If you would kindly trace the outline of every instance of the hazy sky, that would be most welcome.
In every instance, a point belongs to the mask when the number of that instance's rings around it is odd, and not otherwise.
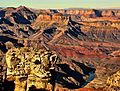
[[[120,8],[120,0],[0,0],[0,7],[17,7],[21,5],[33,8],[38,8],[36,9],[45,8]]]

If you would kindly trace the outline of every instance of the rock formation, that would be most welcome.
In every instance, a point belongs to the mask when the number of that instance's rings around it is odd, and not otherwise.
[[[112,87],[116,87],[120,88],[120,71],[117,71],[117,72],[109,77],[108,77],[107,81],[107,85],[111,86],[110,87],[114,86]]]
[[[84,89],[96,91],[103,90],[107,91],[106,84],[107,77],[116,72],[120,69],[120,61],[119,63],[120,55],[120,51],[119,53],[120,47],[120,10],[118,9],[82,9],[41,9],[37,10],[25,7],[26,6],[21,6],[17,8],[9,7],[0,9],[0,60],[2,60],[3,56],[8,50],[8,49],[18,47],[16,48],[23,47],[32,47],[40,49],[47,49],[56,51],[56,54],[62,59],[57,66],[59,66],[58,68],[56,67],[57,74],[61,80],[58,80],[55,76],[55,84],[54,85],[56,89],[65,90],[71,90],[70,86],[79,91],[80,90],[84,91]],[[91,77],[90,73],[87,68],[93,68],[93,65],[95,69],[92,75],[92,79],[86,83],[87,78]],[[15,81],[16,85],[20,83],[19,76]],[[76,64],[71,60],[76,60],[80,65],[76,67]],[[85,66],[87,70],[82,71],[81,67]],[[34,53],[29,53],[28,57],[29,56],[37,52],[33,50]],[[35,80],[39,83],[38,79],[33,78],[29,78]],[[37,89],[33,85],[30,89]],[[2,68],[5,66],[3,60],[2,64]],[[26,81],[23,80],[25,79],[21,79],[25,85]],[[81,89],[83,82],[85,85]],[[81,76],[82,83],[79,81]],[[5,73],[5,69],[1,71]],[[20,62],[20,65],[25,63]],[[77,74],[80,77],[76,78]],[[35,64],[33,61],[31,64]],[[4,84],[7,84],[6,80]],[[18,65],[16,60],[16,65]],[[111,84],[113,85],[115,81]],[[68,68],[67,70],[64,68]],[[13,78],[11,77],[9,80]],[[17,51],[14,52],[17,53]],[[73,73],[73,75],[70,74]],[[26,76],[27,81],[28,80]],[[34,72],[37,73],[39,72]]]
[[[20,91],[18,90],[25,91],[29,91],[29,88],[33,86],[37,87],[35,88],[38,89],[44,89],[52,91],[53,88],[50,86],[52,86],[49,82],[51,79],[52,73],[51,75],[51,70],[54,70],[54,65],[58,59],[57,55],[53,52],[43,50],[39,49],[41,50],[30,48],[15,48],[8,50],[8,52],[6,54],[7,72],[7,78],[5,78],[9,81],[14,80],[15,86],[15,87],[14,91]],[[49,88],[50,87],[52,88]]]

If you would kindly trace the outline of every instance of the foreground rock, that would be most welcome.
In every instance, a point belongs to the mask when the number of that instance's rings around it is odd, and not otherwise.
[[[120,88],[120,71],[117,72],[109,77],[108,76],[107,83],[110,87],[114,86],[112,87],[116,87]]]
[[[43,50],[39,50],[31,48],[12,48],[14,49],[10,49],[6,54],[7,71],[7,76],[6,80],[10,81],[14,81],[15,85],[15,87],[14,91],[20,91],[18,90],[24,91],[28,91],[34,89],[43,89],[52,91],[53,88],[51,83],[49,83],[51,79],[52,73],[51,75],[51,71],[54,71],[54,65],[58,59],[57,55],[53,52]]]

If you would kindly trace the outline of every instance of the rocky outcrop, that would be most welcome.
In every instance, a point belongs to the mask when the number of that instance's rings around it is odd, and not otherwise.
[[[0,18],[5,16],[5,11],[4,10],[0,10]]]
[[[111,88],[111,86],[117,87],[120,87],[120,71],[117,71],[117,72],[109,77],[108,76],[107,82],[107,86],[108,84]]]
[[[55,21],[65,21],[69,19],[69,17],[70,16],[66,15],[60,13],[56,13],[52,15],[52,20]]]
[[[110,10],[102,10],[101,15],[104,17],[120,17],[120,10],[119,9],[117,10],[112,10],[108,9]]]
[[[39,21],[37,20],[42,21],[57,21],[55,22],[59,21],[62,21],[67,20],[69,16],[64,15],[60,13],[56,13],[54,14],[41,14],[37,17],[36,21]]]
[[[57,25],[58,26],[64,25],[69,19],[71,17],[69,15],[65,15],[60,13],[51,14],[46,13],[38,15],[37,19],[35,21],[32,25],[36,27],[38,29],[46,29],[46,27],[49,28]]]
[[[0,20],[0,24],[6,24],[10,26],[11,26],[15,25],[10,21],[4,18],[1,18]]]
[[[6,76],[7,74],[6,80],[10,81],[14,79],[15,87],[14,91],[22,90],[23,91],[29,91],[34,85],[35,89],[45,89],[51,91],[52,91],[52,84],[50,82],[52,78],[52,74],[51,71],[55,72],[54,71],[54,65],[58,59],[57,55],[52,50],[51,52],[46,50],[39,50],[39,51],[33,48],[19,48],[21,49],[15,48],[13,48],[9,50],[8,51],[6,54],[7,73]],[[21,55],[22,54],[24,55]]]
[[[120,50],[116,51],[115,51],[110,54],[111,56],[116,57],[120,57]]]
[[[69,9],[67,10],[59,10],[59,12],[66,14],[75,15],[79,15],[89,17],[93,17],[100,16],[99,12],[95,11],[97,10],[91,9]]]
[[[100,10],[94,9],[71,9],[63,10],[65,9],[61,9],[57,11],[61,12],[60,13],[74,15],[81,15],[82,16],[94,18],[95,17],[115,17],[113,16],[117,17],[120,17],[120,10],[104,9]]]
[[[30,24],[30,22],[34,21],[36,18],[36,13],[33,12],[29,9],[23,6],[21,6],[17,8],[13,8],[11,7],[3,9],[5,13],[5,18],[9,20],[14,23],[25,24]],[[18,22],[19,21],[21,22]]]
[[[113,11],[111,10],[103,10],[101,14],[103,17],[113,17],[115,15]]]
[[[25,17],[20,14],[16,12],[14,13],[12,13],[12,17],[13,17],[15,22],[19,24],[30,24],[30,21],[25,18]]]
[[[50,21],[51,19],[51,15],[49,14],[41,14],[37,17],[36,21]]]
[[[10,7],[3,9],[5,12],[5,17],[12,15],[12,12],[15,12],[16,8]]]
[[[35,20],[37,16],[36,17],[36,13],[33,12],[28,8],[24,6],[21,6],[17,8],[16,11],[21,14],[21,15],[25,17],[25,19],[30,20],[28,21],[32,21]]]
[[[120,17],[120,10],[116,10],[115,12],[115,16]]]

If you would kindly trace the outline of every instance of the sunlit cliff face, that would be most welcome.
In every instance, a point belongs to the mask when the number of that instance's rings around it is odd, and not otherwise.
[[[24,47],[26,48],[15,48],[8,50],[8,52],[6,54],[7,71],[7,77],[6,79],[10,80],[8,79],[14,80],[15,86],[15,91],[18,91],[18,89],[24,91],[29,90],[29,86],[30,88],[33,84],[37,89],[51,89],[47,87],[49,86],[47,85],[50,85],[49,80],[50,80],[52,75],[50,71],[53,70],[54,70],[54,65],[57,60],[57,54],[56,56],[55,52],[47,51],[48,50],[37,49],[29,47],[28,48]],[[26,84],[27,82],[27,89],[25,88]],[[24,80],[19,80],[22,79]]]

